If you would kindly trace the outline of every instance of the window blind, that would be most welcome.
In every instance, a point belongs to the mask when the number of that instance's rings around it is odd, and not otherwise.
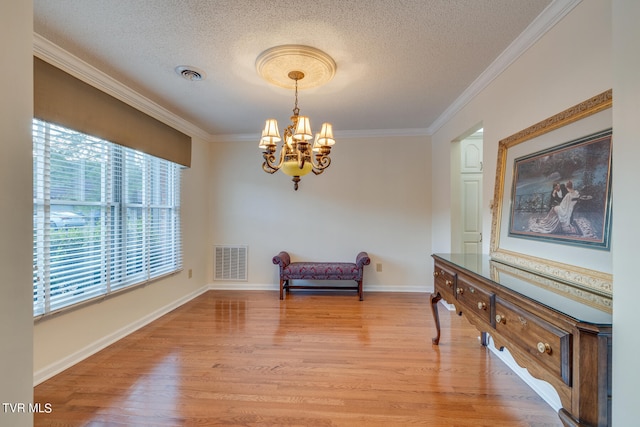
[[[34,299],[34,316],[43,315],[174,272],[182,268],[180,221],[180,190],[181,168],[178,164],[57,125],[33,119],[33,169],[34,273],[33,277]]]

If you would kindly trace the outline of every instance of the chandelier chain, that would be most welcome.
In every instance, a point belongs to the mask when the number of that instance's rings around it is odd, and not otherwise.
[[[299,114],[298,99],[298,78],[296,78],[295,81],[295,102],[293,112],[295,116],[298,116]]]

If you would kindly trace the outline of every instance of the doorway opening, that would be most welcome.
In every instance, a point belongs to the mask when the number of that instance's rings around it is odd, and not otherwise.
[[[460,137],[453,141],[451,152],[452,170],[451,184],[452,200],[451,220],[452,228],[451,245],[453,253],[476,254],[481,254],[483,237],[482,230],[483,219],[482,214],[483,144],[483,130],[482,125],[478,125]]]

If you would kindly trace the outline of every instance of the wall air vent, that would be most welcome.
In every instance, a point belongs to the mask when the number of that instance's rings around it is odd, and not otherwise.
[[[248,246],[215,246],[214,261],[214,280],[219,281],[247,281]]]

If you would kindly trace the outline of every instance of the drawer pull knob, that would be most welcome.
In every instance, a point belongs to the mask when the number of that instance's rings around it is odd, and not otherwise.
[[[464,293],[464,289],[462,288],[458,288],[457,287],[456,292],[458,295],[462,295]]]
[[[506,324],[506,317],[498,314],[498,315],[495,316],[496,323],[499,324]]]
[[[477,305],[478,309],[481,310],[486,310],[486,303],[482,302],[478,302]]]
[[[434,277],[438,277],[439,276],[439,272],[438,271],[434,271],[433,274]]]
[[[446,285],[451,287],[453,284],[454,283],[450,280],[446,280],[445,283]]]
[[[539,352],[544,354],[545,353],[550,355],[552,352],[551,346],[547,343],[540,342],[537,344],[537,348]]]

